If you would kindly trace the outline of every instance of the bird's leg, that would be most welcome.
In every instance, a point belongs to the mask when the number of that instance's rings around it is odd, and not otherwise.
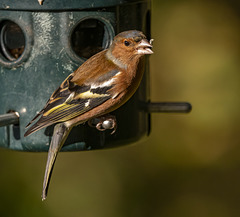
[[[56,125],[55,125],[53,134],[50,146],[49,148],[47,162],[45,172],[44,180],[43,185],[42,200],[45,200],[47,196],[47,193],[50,180],[54,164],[58,153],[62,147],[68,135],[72,128],[73,127],[67,127],[64,123],[60,123]]]
[[[100,131],[104,131],[108,129],[112,129],[114,130],[110,133],[113,134],[114,134],[117,128],[117,122],[115,116],[108,114],[106,115],[105,115],[92,119],[89,120],[88,123],[90,127],[94,127],[98,130]]]

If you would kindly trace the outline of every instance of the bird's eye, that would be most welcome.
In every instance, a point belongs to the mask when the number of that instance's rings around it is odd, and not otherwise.
[[[129,46],[130,44],[130,42],[126,40],[124,42],[125,46]]]

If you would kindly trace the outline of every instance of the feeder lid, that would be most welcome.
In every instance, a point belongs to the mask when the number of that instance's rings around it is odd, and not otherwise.
[[[20,0],[22,1],[16,0],[1,0],[0,6],[0,10],[23,10],[36,11],[34,10],[41,11],[46,11],[52,10],[50,11],[70,10],[72,9],[77,10],[88,9],[97,8],[110,7],[127,3],[139,2],[139,0]],[[149,0],[140,0],[143,2]]]

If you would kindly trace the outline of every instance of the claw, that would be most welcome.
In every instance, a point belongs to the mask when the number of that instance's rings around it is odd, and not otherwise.
[[[117,122],[115,116],[111,115],[107,114],[109,115],[105,115],[94,119],[89,120],[88,123],[90,127],[94,127],[98,130],[100,131],[104,131],[108,129],[112,129],[114,130],[110,133],[113,134],[116,132],[117,126]]]

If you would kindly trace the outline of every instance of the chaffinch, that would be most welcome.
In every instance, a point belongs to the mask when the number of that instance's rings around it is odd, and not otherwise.
[[[52,140],[49,149],[47,162],[44,179],[43,187],[42,200],[46,199],[49,182],[54,163],[57,155],[64,143],[69,133],[74,126],[107,114],[123,105],[134,93],[137,89],[140,83],[144,70],[137,70],[138,64],[140,59],[144,54],[153,54],[151,40],[149,43],[145,36],[142,32],[135,30],[129,30],[121,33],[114,37],[114,40],[109,48],[94,55],[85,62],[75,71],[69,75],[51,96],[44,107],[26,127],[29,127],[24,136],[27,136],[40,129],[50,125],[55,124]],[[29,125],[36,121],[32,126]]]

